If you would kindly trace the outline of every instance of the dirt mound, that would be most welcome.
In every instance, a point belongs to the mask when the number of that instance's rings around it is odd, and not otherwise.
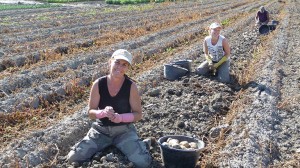
[[[136,63],[129,75],[137,81],[142,97],[143,119],[135,124],[142,139],[148,144],[153,160],[152,167],[163,168],[160,150],[156,140],[164,135],[186,135],[205,141],[205,148],[201,153],[197,166],[234,167],[294,167],[300,166],[299,117],[299,54],[300,49],[299,38],[299,2],[291,0],[281,2],[266,0],[258,2],[250,0],[242,1],[217,1],[208,0],[199,2],[183,2],[139,5],[135,6],[101,6],[103,2],[93,1],[93,8],[86,7],[89,3],[45,9],[1,11],[0,16],[7,20],[0,32],[1,39],[0,62],[0,97],[1,123],[0,128],[1,142],[0,167],[66,167],[70,166],[95,167],[133,167],[121,152],[112,146],[96,154],[90,162],[70,165],[65,161],[65,156],[73,145],[85,135],[93,122],[87,116],[87,100],[91,82],[106,73],[107,60],[115,49],[124,48],[132,51]],[[195,68],[204,60],[202,52],[202,40],[207,35],[206,26],[216,20],[220,21],[224,27],[222,34],[229,40],[232,52],[231,57],[231,69],[232,83],[224,84],[217,81],[214,76],[199,76],[194,73]],[[168,82],[163,75],[163,66],[173,60],[193,59],[191,72],[178,80]],[[254,17],[257,10],[263,4],[270,12],[271,18],[280,21],[276,29],[267,35],[259,35],[258,30],[254,25]]]

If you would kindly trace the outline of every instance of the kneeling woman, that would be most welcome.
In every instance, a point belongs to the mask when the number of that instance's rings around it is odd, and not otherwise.
[[[152,159],[144,144],[137,135],[137,132],[133,122],[139,121],[142,117],[141,97],[140,98],[137,86],[130,78],[125,75],[126,72],[129,68],[132,61],[132,56],[128,51],[121,49],[114,52],[110,60],[110,73],[106,76],[101,77],[94,82],[90,92],[89,107],[89,117],[92,119],[98,119],[92,125],[92,127],[82,141],[76,144],[69,153],[67,158],[69,162],[84,162],[89,160],[96,153],[111,145],[115,146],[126,155],[129,160],[137,167],[146,168],[150,166]]]
[[[205,61],[197,68],[196,72],[201,75],[205,75],[209,72],[216,72],[218,80],[225,83],[229,83],[230,81],[230,76],[229,72],[230,68],[230,58],[229,60],[230,53],[230,49],[229,44],[227,40],[224,36],[220,35],[220,31],[223,29],[219,23],[212,23],[209,28],[209,36],[205,37],[203,44],[203,49],[205,56],[206,61]]]

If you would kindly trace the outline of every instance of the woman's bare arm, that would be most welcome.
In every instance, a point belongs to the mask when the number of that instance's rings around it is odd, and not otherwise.
[[[133,82],[131,86],[130,95],[130,103],[132,111],[132,112],[134,115],[134,122],[137,121],[139,121],[142,117],[142,113],[141,98],[138,91],[137,85]]]
[[[90,118],[92,119],[96,119],[96,112],[98,111],[98,107],[100,99],[99,88],[98,86],[99,80],[97,80],[93,83],[90,93],[89,104],[89,108],[88,113]]]
[[[224,57],[225,55],[228,59],[229,58],[231,53],[229,52],[231,52],[230,49],[229,43],[227,39],[223,39],[222,43],[225,54]]]

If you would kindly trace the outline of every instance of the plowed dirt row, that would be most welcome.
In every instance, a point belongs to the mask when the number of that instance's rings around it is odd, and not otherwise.
[[[103,69],[112,51],[117,48],[126,48],[133,52],[139,62],[133,69],[131,74],[138,82],[142,96],[144,118],[135,124],[142,139],[153,137],[157,140],[160,136],[178,134],[192,136],[204,140],[206,146],[202,153],[197,166],[240,167],[299,166],[299,125],[295,124],[299,118],[299,73],[297,73],[299,56],[299,38],[296,34],[299,30],[299,21],[293,18],[299,17],[299,1],[290,0],[283,3],[275,1],[266,1],[256,2],[245,1],[229,10],[230,4],[226,7],[223,1],[206,1],[200,4],[196,2],[171,4],[170,6],[178,9],[182,5],[186,8],[199,5],[214,6],[218,9],[218,5],[225,10],[216,14],[206,15],[199,20],[180,23],[169,28],[165,27],[147,35],[105,46],[90,48],[86,52],[88,57],[82,58],[86,53],[72,55],[73,62],[49,62],[50,66],[29,68],[27,78],[18,78],[19,82],[25,79],[24,86],[7,85],[9,80],[2,80],[1,89],[6,91],[10,95],[3,94],[1,102],[3,106],[0,108],[5,108],[9,96],[17,97],[23,93],[24,98],[29,97],[34,93],[40,96],[47,93],[41,90],[56,90],[60,88],[65,88],[66,84],[77,78],[79,79],[75,85],[84,90],[81,96],[75,98],[78,105],[70,103],[71,108],[67,108],[68,113],[55,112],[55,108],[49,108],[50,114],[45,112],[44,120],[49,120],[46,128],[34,130],[35,126],[27,126],[25,130],[19,129],[21,135],[27,134],[26,138],[18,138],[11,142],[5,141],[0,156],[0,167],[25,167],[29,166],[50,167],[66,167],[71,166],[65,162],[64,157],[73,145],[87,133],[91,123],[86,114],[86,100],[90,82],[105,73]],[[163,64],[180,59],[193,59],[193,69],[204,60],[202,53],[202,40],[206,34],[205,27],[215,20],[223,21],[228,19],[228,24],[224,25],[223,34],[229,39],[232,50],[231,65],[232,83],[226,85],[219,82],[212,77],[195,76],[194,71],[187,76],[177,81],[168,81],[163,78]],[[131,167],[124,155],[112,147],[95,156],[91,162],[84,163],[81,167]],[[264,5],[270,10],[272,19],[279,20],[280,24],[276,30],[267,36],[260,36],[253,24],[255,13],[260,5]],[[163,168],[159,147],[153,142],[150,151],[153,157],[152,167]],[[54,66],[62,68],[54,72],[70,73],[61,77],[57,74],[47,79],[38,75],[53,72]],[[44,85],[37,83],[26,82],[33,79],[43,81]],[[33,125],[44,122],[37,121],[33,122],[32,115],[28,122]],[[33,87],[44,89],[33,91],[22,88]],[[66,103],[68,95],[64,95],[60,103]],[[12,92],[4,89],[8,87],[17,87]],[[1,134],[2,138],[7,135],[6,139],[12,140],[8,134]],[[12,80],[18,76],[12,71],[13,78],[6,78]],[[54,117],[56,113],[60,113],[61,117]],[[1,125],[0,131],[7,126]],[[158,9],[165,10],[161,5]],[[258,68],[262,70],[256,73]]]
[[[11,56],[2,61],[1,69],[4,70],[15,65],[19,67],[25,64],[31,64],[44,59],[62,59],[61,56],[63,54],[69,57],[78,52],[92,46],[100,47],[121,41],[158,31],[167,27],[175,26],[181,23],[197,20],[206,15],[210,14],[208,9],[204,11],[200,8],[197,6],[189,12],[187,12],[183,8],[181,12],[174,9],[165,11],[164,9],[159,12],[148,12],[143,15],[139,14],[137,16],[134,12],[130,12],[130,15],[128,14],[112,17],[108,23],[102,23],[103,18],[96,18],[92,19],[86,18],[81,19],[81,25],[76,24],[71,27],[60,27],[52,29],[37,29],[43,31],[34,31],[30,33],[31,35],[16,35],[17,38],[9,39],[11,38],[4,37],[5,41],[2,42],[5,47],[4,52],[11,53]],[[221,10],[225,10],[238,5],[233,4],[230,6],[226,6]],[[75,18],[82,18],[82,16],[75,16]],[[90,20],[94,20],[94,23],[90,24]],[[67,20],[66,23],[72,22],[71,20]],[[132,19],[128,20],[128,15]],[[24,43],[24,45],[19,45],[20,43]],[[144,16],[148,13],[148,17]],[[100,25],[98,20],[101,20]],[[75,38],[79,36],[82,38]],[[242,3],[236,3],[241,5]],[[196,11],[202,11],[201,13]],[[99,16],[103,16],[100,13]]]
[[[1,89],[6,93],[10,93],[19,94],[22,88],[26,88],[33,85],[37,88],[39,82],[42,82],[40,89],[35,89],[31,91],[27,89],[24,91],[23,96],[20,96],[19,100],[24,100],[24,97],[32,97],[29,95],[36,95],[35,98],[26,99],[25,104],[19,101],[17,97],[12,95],[6,101],[6,106],[2,105],[2,109],[6,111],[12,111],[13,109],[10,102],[15,102],[15,104],[20,104],[19,109],[22,106],[32,106],[36,107],[38,105],[37,98],[39,92],[43,92],[44,89],[47,93],[47,88],[44,87],[48,79],[52,84],[48,84],[54,86],[55,89],[51,89],[56,93],[61,91],[62,83],[70,83],[66,80],[70,80],[73,78],[82,78],[81,75],[86,76],[83,82],[86,86],[89,83],[86,78],[89,78],[88,72],[79,74],[81,76],[75,75],[70,75],[68,68],[75,70],[82,67],[82,62],[84,62],[89,65],[89,64],[93,63],[95,58],[98,59],[98,54],[96,55],[86,57],[82,55],[74,57],[76,58],[80,58],[71,62],[68,60],[65,62],[56,63],[48,68],[43,67],[36,69],[32,72],[28,71],[25,71],[26,74],[22,75],[17,75],[15,78],[12,76],[3,80],[2,82],[3,84]],[[158,52],[170,47],[178,45],[183,42],[187,40],[191,40],[198,36],[194,36],[200,32],[204,32],[205,28],[203,26],[199,28],[198,24],[204,23],[201,19],[200,21],[188,23],[188,24],[177,25],[176,27],[160,32],[148,36],[149,40],[146,41],[139,45],[138,52],[142,51],[144,55],[158,54]],[[237,11],[237,14],[243,14],[238,12],[239,8],[235,9],[232,9]],[[67,76],[61,75],[65,71]],[[99,68],[92,65],[91,69],[92,68]],[[229,15],[227,18],[231,18],[233,16]],[[90,73],[94,71],[89,68]],[[102,60],[97,62],[107,62]],[[55,76],[60,77],[55,80]],[[53,79],[58,82],[53,83]],[[32,105],[35,101],[37,105]],[[206,20],[212,17],[209,17],[204,19]],[[45,99],[51,99],[46,97],[44,95]],[[144,37],[140,39],[144,41]],[[132,46],[135,46],[133,42]],[[79,71],[83,71],[81,68]],[[99,53],[101,55],[105,54]],[[11,82],[6,82],[9,80]],[[177,34],[173,33],[177,32]],[[126,44],[132,43],[130,42]]]

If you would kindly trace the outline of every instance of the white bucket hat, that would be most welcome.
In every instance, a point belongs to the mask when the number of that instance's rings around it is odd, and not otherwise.
[[[218,28],[218,27],[222,28],[222,26],[218,23],[215,22],[213,23],[208,27],[211,29]]]
[[[127,61],[131,66],[132,62],[132,54],[127,51],[128,50],[123,49],[119,49],[117,50],[113,53],[111,58],[116,59],[121,59]]]

